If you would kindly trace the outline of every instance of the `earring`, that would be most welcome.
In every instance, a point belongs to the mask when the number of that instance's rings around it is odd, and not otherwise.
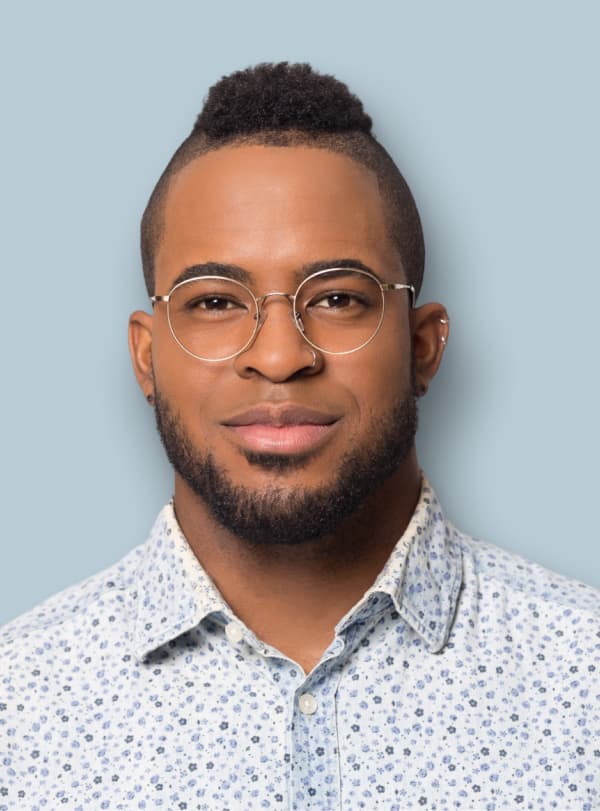
[[[448,325],[449,323],[449,317],[447,318],[440,318],[439,321],[442,325]],[[442,345],[445,347],[447,343],[447,339],[446,335],[442,335],[440,340],[441,340]]]
[[[146,395],[146,399],[149,405],[154,405],[154,395],[151,393],[150,393]]]

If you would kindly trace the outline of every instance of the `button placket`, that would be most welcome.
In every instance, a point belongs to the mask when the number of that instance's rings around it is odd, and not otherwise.
[[[339,668],[323,665],[319,675],[310,675],[298,691],[295,708],[295,721],[291,728],[293,766],[290,775],[291,796],[295,799],[292,808],[296,811],[313,807],[311,798],[319,796],[329,809],[340,809],[340,754],[338,745],[336,697],[340,674]]]

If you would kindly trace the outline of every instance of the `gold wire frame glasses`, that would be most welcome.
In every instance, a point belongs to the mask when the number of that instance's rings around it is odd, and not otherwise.
[[[243,283],[225,276],[214,275],[194,277],[175,284],[168,295],[150,297],[153,305],[160,302],[167,303],[167,318],[172,336],[181,349],[198,360],[213,362],[230,360],[250,348],[266,318],[265,304],[269,298],[285,298],[291,306],[292,321],[305,341],[313,348],[330,355],[347,355],[362,349],[373,340],[381,328],[385,312],[385,292],[409,290],[411,309],[415,306],[415,289],[411,284],[383,283],[373,273],[355,268],[333,267],[315,272],[302,281],[294,294],[274,291],[257,298]]]

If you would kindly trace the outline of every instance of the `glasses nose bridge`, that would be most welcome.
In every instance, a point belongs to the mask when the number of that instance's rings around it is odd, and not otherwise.
[[[290,317],[296,329],[303,339],[307,340],[304,331],[304,324],[300,313],[295,311],[295,306],[297,293],[293,294],[287,293],[280,291],[274,291],[259,297],[255,297],[257,312],[255,317],[257,321],[256,331],[254,337],[256,338],[266,318],[266,313],[263,307],[266,300],[272,297],[284,298],[290,306]]]
[[[293,321],[296,325],[295,302],[295,294],[292,294],[279,291],[273,291],[257,298],[256,296],[257,318],[260,326],[264,321],[266,315],[264,311],[264,305],[267,299],[274,297],[285,298],[290,305],[290,314]]]

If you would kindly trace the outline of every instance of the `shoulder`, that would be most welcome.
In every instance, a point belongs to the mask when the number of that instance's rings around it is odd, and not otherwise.
[[[20,648],[28,648],[37,641],[47,650],[51,646],[79,633],[80,628],[90,622],[98,624],[103,616],[112,617],[112,622],[123,619],[130,610],[136,581],[136,572],[145,552],[146,544],[141,544],[133,549],[122,559],[103,570],[51,596],[33,608],[17,617],[0,628],[0,659],[17,653]]]
[[[558,607],[568,607],[600,617],[600,591],[584,583],[553,571],[520,555],[481,540],[473,538],[456,530],[454,537],[462,549],[466,582],[470,578],[485,590],[492,589],[517,598],[523,597]]]

